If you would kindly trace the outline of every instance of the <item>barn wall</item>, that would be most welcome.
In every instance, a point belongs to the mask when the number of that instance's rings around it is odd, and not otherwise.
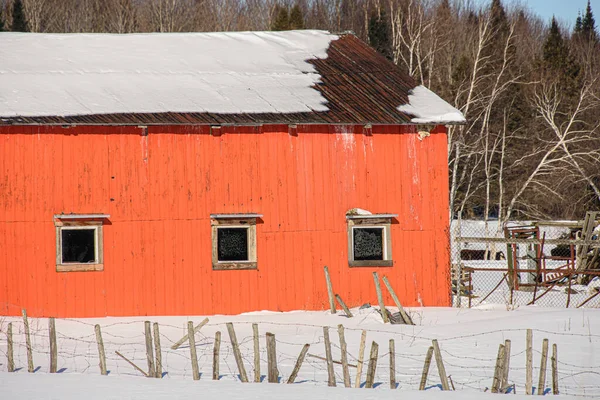
[[[80,317],[140,315],[237,313],[262,309],[279,311],[328,308],[322,265],[329,265],[335,291],[351,306],[376,302],[372,271],[388,277],[406,306],[449,306],[448,186],[445,129],[439,126],[431,136],[419,141],[414,127],[373,127],[373,136],[363,135],[362,127],[326,126],[300,126],[298,136],[290,136],[285,125],[260,128],[224,128],[222,136],[211,136],[207,127],[149,127],[147,136],[137,127],[1,127],[0,135],[0,314],[17,314],[25,307],[32,316]],[[111,221],[104,227],[104,272],[55,272],[55,213],[108,213]],[[211,263],[210,213],[256,212],[265,215],[257,227],[258,271],[212,271]],[[356,206],[377,213],[399,213],[392,228],[393,268],[348,268],[345,211]]]

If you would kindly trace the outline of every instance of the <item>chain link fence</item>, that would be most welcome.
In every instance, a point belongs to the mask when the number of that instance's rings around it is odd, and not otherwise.
[[[509,308],[533,304],[544,307],[575,307],[600,308],[600,265],[598,243],[587,246],[576,245],[581,237],[582,223],[566,221],[554,222],[513,221],[503,226],[497,221],[453,220],[451,228],[451,246],[453,302],[455,307],[471,307],[495,304],[502,304]],[[576,273],[582,261],[577,259],[585,254],[588,267],[584,274]],[[598,239],[598,227],[588,239]]]

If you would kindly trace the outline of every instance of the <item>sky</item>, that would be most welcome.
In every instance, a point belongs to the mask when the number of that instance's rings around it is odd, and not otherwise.
[[[573,27],[579,10],[580,11],[584,12],[587,5],[587,0],[516,0],[519,2],[526,5],[539,16],[548,21],[555,15],[557,19]],[[591,5],[597,25],[600,23],[600,0],[591,0]],[[478,0],[479,3],[484,4],[489,4],[491,0]],[[504,3],[512,3],[514,0],[505,0]]]

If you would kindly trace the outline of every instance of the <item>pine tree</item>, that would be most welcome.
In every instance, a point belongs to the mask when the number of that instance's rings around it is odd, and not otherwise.
[[[275,8],[275,18],[271,26],[271,31],[282,31],[290,29],[290,18],[288,8],[284,6],[278,5]]]
[[[297,4],[292,7],[290,14],[289,21],[289,29],[296,30],[303,29],[305,28],[303,12],[298,4]]]
[[[368,36],[370,45],[387,58],[391,60],[392,58],[390,31],[385,11],[382,8],[380,15],[373,13],[369,21],[368,28]]]
[[[580,85],[580,72],[581,68],[574,58],[570,53],[568,43],[564,38],[555,18],[553,16],[547,38],[543,46],[543,66],[545,71],[559,78],[563,89],[567,95],[574,94]]]
[[[590,1],[588,1],[585,14],[582,20],[581,27],[581,31],[584,37],[585,38],[592,41],[597,41],[597,34],[595,25],[595,21],[591,7]]]
[[[582,19],[581,14],[582,13],[578,12],[578,16],[576,20],[574,31],[574,34],[577,35],[581,34],[582,30]]]
[[[12,16],[13,18],[11,30],[15,32],[28,32],[29,30],[28,23],[24,12],[24,8],[22,0],[15,0],[13,4]]]

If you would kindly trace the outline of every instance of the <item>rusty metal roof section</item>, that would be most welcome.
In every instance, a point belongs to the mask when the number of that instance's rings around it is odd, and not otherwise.
[[[352,34],[346,33],[331,42],[327,51],[327,57],[307,60],[316,69],[322,80],[314,86],[326,100],[327,111],[317,111],[293,113],[218,113],[196,112],[123,113],[62,116],[13,116],[0,118],[0,125],[178,125],[195,125],[199,124],[220,125],[300,124],[414,124],[412,115],[399,111],[397,107],[409,103],[409,96],[414,88],[418,86],[417,82],[372,48]],[[462,122],[442,119],[436,123],[445,124],[458,124]]]

